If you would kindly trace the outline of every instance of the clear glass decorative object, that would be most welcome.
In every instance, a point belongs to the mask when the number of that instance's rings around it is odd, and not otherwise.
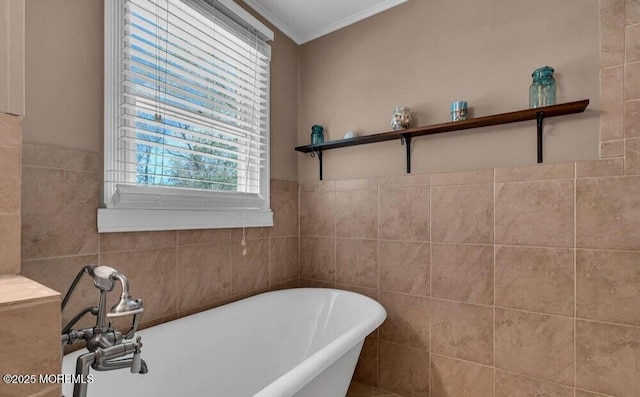
[[[319,125],[314,125],[312,127],[311,140],[311,145],[323,143],[324,141],[323,130],[323,126]]]
[[[456,101],[451,104],[451,117],[452,121],[459,121],[467,119],[468,107],[468,103],[465,101]]]
[[[556,104],[556,81],[553,75],[554,71],[552,67],[546,66],[535,70],[532,74],[533,81],[529,89],[529,108],[536,108],[554,105]]]
[[[393,114],[391,120],[391,128],[394,130],[400,130],[410,128],[412,121],[410,111],[410,107],[404,106],[399,106],[394,109]]]

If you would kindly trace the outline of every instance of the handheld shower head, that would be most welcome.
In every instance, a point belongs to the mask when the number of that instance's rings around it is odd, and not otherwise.
[[[110,292],[113,288],[114,284],[114,280],[111,276],[118,273],[115,269],[108,266],[95,266],[97,267],[89,268],[88,272],[92,278],[95,286],[102,291],[106,292]]]

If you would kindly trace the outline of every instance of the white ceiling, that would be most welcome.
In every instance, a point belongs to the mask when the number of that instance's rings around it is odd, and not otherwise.
[[[252,8],[298,44],[302,44],[383,11],[405,2],[406,0],[243,0]]]

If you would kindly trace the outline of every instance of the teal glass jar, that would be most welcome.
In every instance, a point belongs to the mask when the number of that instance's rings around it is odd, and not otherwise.
[[[529,89],[529,108],[536,108],[554,105],[556,104],[556,81],[553,75],[554,71],[552,67],[546,66],[535,70],[532,74],[533,81]]]
[[[313,125],[312,128],[311,139],[311,143],[312,145],[317,144],[324,143],[323,128],[321,125]]]

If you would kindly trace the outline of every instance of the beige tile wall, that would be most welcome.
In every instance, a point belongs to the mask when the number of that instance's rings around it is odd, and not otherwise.
[[[96,217],[101,182],[99,154],[47,145],[25,143],[23,147],[22,176],[22,274],[64,294],[78,271],[86,264],[100,264],[112,266],[128,276],[133,295],[145,299],[143,326],[155,324],[206,309],[259,292],[298,285],[299,272],[298,249],[298,184],[293,182],[272,180],[271,197],[275,226],[271,228],[253,228],[246,231],[248,256],[242,256],[241,229],[200,230],[97,234]],[[86,277],[63,313],[63,324],[84,307],[95,304],[98,293]],[[86,319],[81,325],[90,325],[90,319]]]
[[[334,286],[368,293],[387,307],[388,320],[367,339],[355,375],[356,380],[396,392],[403,396],[575,396],[637,397],[640,386],[640,371],[636,364],[640,359],[640,203],[640,10],[639,0],[600,0],[600,160],[467,172],[304,184],[300,186],[301,240],[309,255],[301,258],[301,285]],[[367,262],[352,259],[347,270],[338,259],[358,245],[367,245]],[[351,187],[347,196],[337,186]],[[344,273],[360,277],[339,278]],[[377,238],[371,230],[377,223]],[[377,242],[377,257],[373,246]]]
[[[301,285],[335,287],[364,293],[381,301],[389,316],[380,328],[367,338],[354,379],[408,397],[483,396],[573,396],[574,390],[596,392],[607,396],[632,397],[640,387],[640,371],[635,364],[640,358],[640,276],[637,269],[640,264],[640,176],[626,176],[619,159],[453,173],[342,181],[327,181],[300,185]]]

